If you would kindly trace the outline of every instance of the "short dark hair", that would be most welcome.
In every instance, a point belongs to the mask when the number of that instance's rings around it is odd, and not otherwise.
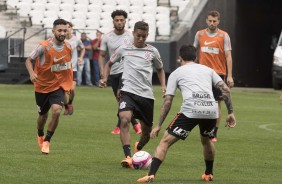
[[[217,17],[218,17],[219,20],[220,18],[220,13],[218,11],[214,10],[208,12],[208,16]]]
[[[123,10],[117,10],[113,11],[111,15],[112,19],[113,19],[117,16],[124,16],[125,19],[127,19],[127,12],[126,12]]]
[[[67,23],[72,29],[73,25],[71,22],[67,21]]]
[[[196,48],[192,45],[184,45],[180,47],[179,53],[180,57],[185,61],[194,61],[196,58]]]
[[[139,21],[135,23],[134,27],[134,31],[137,31],[135,30],[139,29],[146,31],[149,31],[149,27],[148,23],[147,23],[143,21]]]
[[[66,21],[63,19],[56,19],[53,23],[53,27],[54,27],[58,25],[67,25],[67,21]]]

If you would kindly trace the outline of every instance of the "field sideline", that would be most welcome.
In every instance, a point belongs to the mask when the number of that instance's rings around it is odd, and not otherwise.
[[[136,180],[146,174],[147,170],[140,170],[124,169],[119,165],[124,156],[121,147],[119,136],[110,134],[116,123],[117,106],[110,87],[103,89],[91,87],[78,87],[74,103],[75,113],[71,116],[61,116],[59,125],[51,142],[50,155],[42,155],[38,147],[36,137],[36,121],[37,115],[34,94],[32,85],[0,85],[0,146],[0,184],[85,184],[126,184],[137,183]],[[237,128],[228,130],[224,126],[226,111],[223,112],[223,117],[216,145],[216,157],[214,169],[214,175],[215,179],[213,183],[220,184],[277,184],[282,182],[281,170],[282,166],[282,148],[281,144],[282,138],[282,107],[279,103],[280,91],[268,89],[232,88],[232,95],[237,122]],[[195,128],[185,141],[180,141],[169,150],[166,160],[161,166],[154,183],[167,184],[191,184],[204,183],[199,179],[204,170],[204,166],[198,128]],[[179,91],[174,99],[172,108],[164,124],[160,136],[150,141],[144,149],[153,155],[155,149],[166,127],[180,108],[181,96]],[[162,101],[160,86],[154,86],[156,100],[155,105],[154,121],[157,122]],[[131,127],[131,140],[132,146],[138,138]]]

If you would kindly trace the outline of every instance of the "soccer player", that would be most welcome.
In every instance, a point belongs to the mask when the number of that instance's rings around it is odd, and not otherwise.
[[[226,126],[233,128],[236,124],[229,88],[227,86],[216,72],[210,68],[194,62],[196,58],[196,49],[191,45],[185,45],[180,48],[179,56],[180,67],[170,74],[167,85],[167,88],[163,104],[160,111],[160,116],[158,125],[153,129],[150,136],[153,138],[157,136],[161,129],[161,127],[170,110],[177,88],[181,91],[183,99],[181,109],[167,128],[159,144],[156,149],[148,175],[136,181],[144,183],[153,181],[159,167],[164,160],[167,152],[170,147],[180,139],[185,140],[189,135],[193,128],[198,125],[200,129],[201,141],[203,148],[203,153],[206,166],[205,172],[202,176],[203,181],[209,181],[213,180],[213,165],[215,154],[215,148],[213,143],[210,138],[213,134],[214,127],[218,116],[218,107],[217,102],[214,98],[212,90],[212,86],[221,91],[228,111],[226,122]]]
[[[53,37],[40,43],[27,59],[25,64],[30,76],[30,80],[34,83],[35,97],[39,115],[37,119],[38,139],[38,143],[42,153],[47,154],[50,152],[50,141],[58,125],[60,115],[64,102],[65,92],[70,90],[72,85],[73,74],[71,62],[72,50],[70,44],[64,41],[66,37],[67,29],[67,22],[61,18],[54,21],[52,31],[54,35]],[[46,136],[44,137],[44,129],[48,116],[48,112],[51,107],[51,119],[49,122]],[[35,62],[34,69],[33,68],[32,62]]]
[[[105,34],[102,40],[100,48],[99,62],[100,72],[101,76],[103,76],[103,68],[105,61],[106,54],[107,52],[109,57],[110,57],[116,49],[120,46],[124,44],[128,44],[132,43],[133,39],[132,34],[128,31],[124,29],[126,22],[127,14],[125,11],[121,10],[116,10],[112,12],[111,16],[113,20],[114,30],[110,31],[109,33]],[[121,87],[121,78],[123,70],[123,63],[121,62],[117,62],[111,67],[110,76],[112,89],[118,103],[119,99],[119,90]],[[141,130],[140,125],[136,120],[135,118],[132,118],[131,122],[136,133],[137,134],[141,134]],[[111,133],[114,134],[120,134],[120,119],[118,119],[118,122],[115,128]]]
[[[66,99],[64,115],[72,115],[74,110],[73,106],[73,102],[75,94],[75,91],[77,79],[77,71],[78,65],[83,65],[83,59],[85,52],[85,48],[81,40],[74,35],[72,34],[73,28],[73,24],[70,22],[67,23],[68,29],[66,39],[71,44],[73,51],[72,59],[73,75],[73,83],[72,88],[69,93],[65,96],[68,97],[68,101],[66,97]],[[78,46],[80,49],[80,55],[78,58]]]
[[[124,68],[122,78],[122,86],[120,94],[119,109],[119,115],[121,122],[121,126],[120,138],[123,148],[125,159],[121,161],[121,166],[128,168],[132,168],[132,162],[130,144],[130,138],[129,129],[130,121],[133,116],[140,119],[142,132],[139,142],[135,142],[135,152],[142,149],[146,145],[150,138],[150,133],[152,129],[153,121],[154,97],[152,87],[152,82],[153,68],[155,68],[163,91],[164,93],[166,88],[165,81],[165,73],[163,69],[163,64],[158,51],[156,48],[150,45],[145,43],[149,30],[148,24],[142,21],[139,21],[135,23],[133,34],[134,40],[133,44],[123,45],[118,48],[111,57],[109,62],[105,66],[102,79],[100,81],[100,86],[106,85],[108,74],[111,66],[112,66],[117,62],[123,62]]]
[[[196,33],[194,43],[194,47],[198,48],[199,54],[199,63],[207,66],[215,70],[218,75],[219,75],[225,82],[227,78],[227,84],[231,89],[234,85],[232,74],[232,65],[231,44],[230,39],[228,34],[222,30],[219,29],[218,26],[220,22],[220,16],[219,12],[215,11],[209,11],[206,20],[207,28],[201,30]],[[221,101],[222,101],[221,97],[222,95],[220,91],[216,89],[213,90],[215,98],[218,102],[219,114],[215,128],[214,135],[212,139],[213,143],[217,141],[217,133],[219,126],[221,118]]]

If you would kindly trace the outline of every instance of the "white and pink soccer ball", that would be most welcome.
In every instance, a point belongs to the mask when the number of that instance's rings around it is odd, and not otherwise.
[[[148,169],[150,166],[152,161],[152,157],[148,152],[144,151],[139,151],[135,153],[132,158],[132,162],[133,166],[136,170],[143,169]]]

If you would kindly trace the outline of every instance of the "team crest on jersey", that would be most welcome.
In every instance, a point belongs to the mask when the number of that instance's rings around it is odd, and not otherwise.
[[[125,44],[129,44],[130,43],[129,39],[125,38],[124,40],[123,38],[123,43]]]
[[[41,112],[41,107],[37,105],[37,111],[40,112]]]
[[[52,46],[48,45],[45,47],[47,51],[49,51],[51,47]]]
[[[124,109],[126,106],[126,101],[125,103],[124,101],[120,103],[119,109]]]
[[[225,35],[222,33],[220,33],[219,36],[222,37]]]
[[[144,53],[144,57],[146,61],[151,61],[153,58],[153,53],[151,52],[145,51]]]

